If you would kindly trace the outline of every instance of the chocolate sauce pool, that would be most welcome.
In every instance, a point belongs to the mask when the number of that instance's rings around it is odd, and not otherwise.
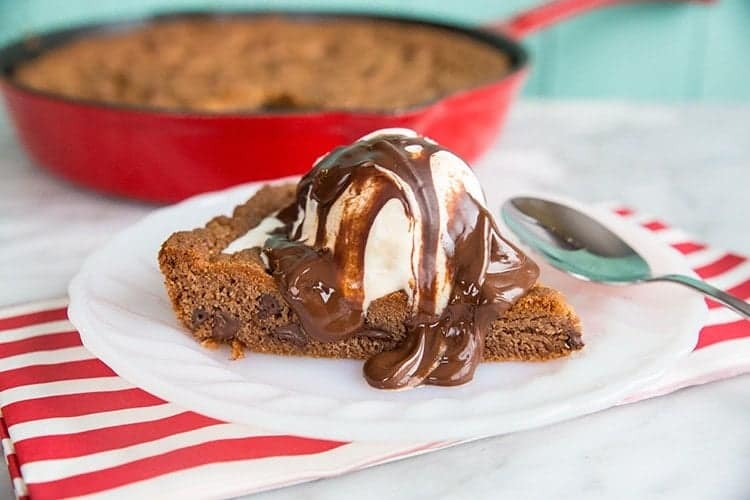
[[[421,227],[421,245],[415,245],[414,287],[404,342],[395,350],[374,355],[364,364],[364,376],[371,386],[386,389],[399,389],[424,384],[451,386],[470,382],[481,359],[485,336],[494,320],[501,316],[535,283],[538,273],[537,265],[500,236],[494,220],[481,203],[462,189],[447,200],[440,200],[433,180],[430,159],[441,147],[421,137],[385,135],[336,149],[317,164],[299,183],[296,200],[276,216],[286,225],[272,233],[264,248],[270,269],[285,299],[298,316],[301,328],[309,337],[325,342],[332,342],[358,335],[378,336],[365,322],[364,297],[365,252],[369,231],[382,207],[393,198],[401,203],[408,218]],[[333,205],[348,188],[364,197],[364,208],[340,225],[335,241],[326,243],[326,224]],[[445,275],[451,278],[451,291],[448,306],[438,307],[439,277],[436,259],[438,245],[442,245],[447,255]],[[315,201],[318,220],[315,241],[300,241],[302,226],[297,220],[306,208],[308,196]],[[447,234],[440,234],[440,203],[446,204],[448,215]],[[408,186],[413,196],[407,196],[402,186]]]

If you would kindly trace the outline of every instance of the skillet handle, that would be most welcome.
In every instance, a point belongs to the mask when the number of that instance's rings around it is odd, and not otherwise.
[[[596,9],[621,4],[626,4],[642,2],[647,0],[553,0],[515,15],[509,19],[495,24],[489,24],[487,28],[498,31],[515,39],[519,39],[569,18]],[[714,3],[715,0],[677,0],[685,2],[691,1],[697,3]]]

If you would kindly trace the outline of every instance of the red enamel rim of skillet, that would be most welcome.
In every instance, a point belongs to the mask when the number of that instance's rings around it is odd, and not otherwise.
[[[0,50],[0,83],[9,114],[22,144],[35,162],[69,180],[104,192],[157,202],[173,202],[204,191],[221,189],[235,184],[304,173],[316,158],[337,146],[349,143],[372,130],[388,127],[408,127],[433,138],[470,162],[478,158],[496,139],[509,106],[523,81],[528,57],[526,51],[510,37],[520,37],[576,14],[629,0],[554,0],[486,30],[474,29],[410,18],[374,15],[286,12],[180,13],[132,22],[94,25],[54,32],[10,45]],[[484,85],[464,90],[425,104],[398,111],[370,112],[349,111],[196,113],[133,107],[79,100],[24,88],[9,78],[16,66],[44,51],[78,37],[90,34],[125,30],[160,20],[199,16],[219,18],[270,15],[301,21],[346,19],[385,20],[412,26],[429,26],[461,34],[492,47],[509,57],[511,71]]]

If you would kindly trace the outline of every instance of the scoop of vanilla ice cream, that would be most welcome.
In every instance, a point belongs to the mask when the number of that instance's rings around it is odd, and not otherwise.
[[[412,186],[389,170],[380,169],[404,194],[408,207],[396,198],[388,200],[380,209],[369,230],[362,233],[366,240],[364,262],[364,277],[361,283],[349,283],[350,287],[363,286],[363,308],[365,312],[372,301],[397,291],[405,291],[411,304],[416,304],[419,292],[416,277],[422,248],[425,243],[422,237],[423,218],[431,216],[420,212]],[[452,287],[452,278],[447,261],[452,255],[453,239],[446,235],[456,206],[455,201],[466,193],[485,207],[485,199],[478,180],[468,165],[461,159],[449,151],[440,149],[428,157],[435,193],[439,201],[439,212],[428,224],[439,228],[439,244],[433,250],[438,293],[435,302],[435,314],[448,304]],[[337,249],[336,243],[341,228],[361,216],[371,203],[370,196],[377,195],[378,183],[374,181],[356,189],[349,185],[334,203],[328,214],[322,246],[333,252],[357,248],[354,244]],[[315,243],[319,230],[317,204],[312,188],[306,194],[304,206],[292,226],[291,234],[299,232],[298,241],[311,245]],[[224,252],[232,253],[255,246],[261,246],[271,232],[283,224],[273,215],[230,244]],[[388,136],[419,137],[415,131],[403,128],[390,128],[376,131],[362,137],[359,141],[370,140]],[[427,153],[421,146],[414,144],[405,147],[405,154],[416,159]]]
[[[393,292],[404,291],[413,305],[418,298],[419,290],[416,284],[416,273],[419,266],[420,250],[424,244],[421,231],[423,218],[430,216],[420,212],[412,186],[389,170],[380,169],[404,194],[408,207],[395,198],[389,200],[380,209],[371,226],[362,236],[367,238],[365,249],[363,286],[364,290],[363,307],[365,311],[371,302]],[[434,250],[438,293],[436,304],[436,313],[442,310],[448,303],[452,287],[452,277],[446,262],[452,255],[453,238],[447,237],[448,228],[453,215],[452,210],[457,208],[454,202],[467,193],[484,207],[485,199],[478,180],[468,165],[453,153],[442,149],[431,154],[429,161],[434,187],[439,203],[439,213],[428,224],[439,227],[440,234],[439,243]],[[378,189],[377,182],[374,178],[372,183],[355,189],[350,185],[336,201],[328,214],[325,230],[324,246],[334,253],[340,229],[344,224],[350,224],[366,210],[371,203],[370,196],[376,196]],[[307,194],[306,209],[295,223],[302,226],[299,241],[313,243],[319,232],[315,199],[312,189]],[[414,130],[400,128],[381,129],[362,137],[359,141],[370,140],[388,136],[419,137]],[[405,147],[405,153],[415,159],[426,153],[421,146],[414,144]],[[342,250],[347,252],[353,245]]]

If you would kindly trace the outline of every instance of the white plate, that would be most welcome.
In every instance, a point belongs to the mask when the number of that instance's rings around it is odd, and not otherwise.
[[[659,376],[694,347],[707,310],[701,295],[670,284],[612,287],[581,282],[543,266],[542,279],[547,284],[563,291],[582,319],[586,348],[566,359],[542,363],[487,363],[480,366],[472,383],[454,388],[422,387],[412,391],[390,392],[370,388],[361,377],[362,361],[286,357],[249,353],[245,359],[230,362],[228,350],[211,351],[201,347],[174,319],[155,258],[161,244],[173,231],[201,226],[211,217],[229,211],[252,194],[258,185],[247,185],[220,192],[203,195],[155,212],[119,234],[89,258],[70,286],[70,318],[80,332],[84,345],[125,379],[164,399],[218,419],[254,425],[290,434],[349,440],[449,440],[499,434],[552,423],[609,407]],[[680,255],[644,230],[602,211],[589,208],[585,211],[621,233],[635,249],[641,251],[656,271],[691,273]],[[500,200],[489,200],[490,207],[499,207]]]

